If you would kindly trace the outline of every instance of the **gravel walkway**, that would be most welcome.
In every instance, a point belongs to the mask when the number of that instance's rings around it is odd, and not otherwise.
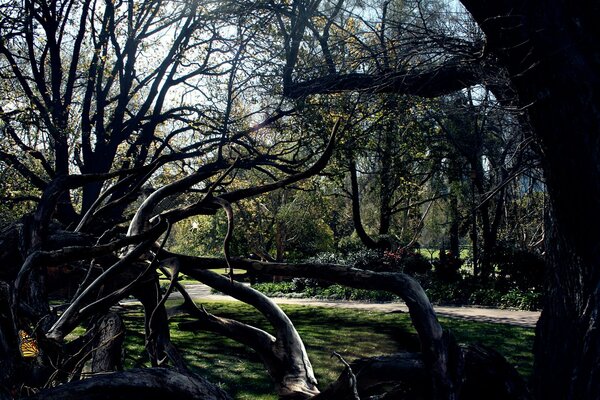
[[[540,316],[540,312],[523,311],[470,307],[458,307],[436,306],[434,308],[439,316],[458,318],[472,321],[498,323],[533,328]],[[376,303],[352,301],[321,300],[315,299],[292,298],[272,298],[278,304],[289,304],[313,306],[348,308],[386,312],[409,312],[405,304],[400,302],[384,303]],[[216,294],[211,294],[209,286],[200,284],[185,285],[194,300],[231,301],[238,301],[228,296]],[[181,296],[177,293],[173,293],[170,298],[177,298]]]

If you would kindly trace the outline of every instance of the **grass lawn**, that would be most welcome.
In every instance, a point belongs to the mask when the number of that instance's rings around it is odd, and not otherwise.
[[[178,281],[180,283],[185,285],[194,284],[199,284],[200,282],[186,275],[180,275]],[[159,271],[159,280],[160,284],[165,286],[169,284],[170,279],[167,278],[163,273]],[[222,275],[227,273],[222,267],[217,269],[208,269],[211,271]],[[236,269],[234,274],[242,274],[246,270]]]
[[[338,377],[343,368],[339,360],[330,358],[333,350],[337,351],[349,362],[356,358],[387,354],[408,349],[413,350],[418,349],[418,342],[406,313],[386,313],[318,307],[283,305],[283,309],[291,318],[304,341],[321,389]],[[271,383],[257,355],[251,350],[231,340],[205,332],[196,333],[177,331],[178,319],[174,319],[173,340],[191,366],[211,381],[220,385],[237,399],[277,400]],[[491,347],[500,352],[512,362],[526,378],[531,374],[534,330],[506,325],[473,322],[441,318],[444,327],[452,330],[459,342],[480,343]],[[126,367],[145,365],[142,313],[136,309],[124,314],[128,330],[126,341]],[[252,308],[244,304],[233,302],[204,302],[208,311],[217,315],[232,318],[264,328],[268,326],[263,317]]]

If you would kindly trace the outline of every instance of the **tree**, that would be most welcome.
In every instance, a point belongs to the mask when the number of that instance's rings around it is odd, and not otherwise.
[[[598,5],[589,3],[575,5],[553,2],[542,10],[538,9],[539,4],[515,4],[508,2],[492,5],[465,1],[464,3],[487,35],[490,49],[508,70],[521,105],[528,105],[527,112],[533,129],[541,144],[544,155],[543,162],[552,209],[547,247],[550,272],[547,277],[546,301],[537,332],[535,386],[539,398],[553,397],[591,399],[599,397],[597,358],[600,353],[597,325],[597,316],[600,305],[597,235],[582,228],[587,225],[595,226],[600,218],[598,211],[598,143],[595,139],[600,129],[600,120],[596,110],[599,100],[594,91],[598,85],[598,44],[591,39],[599,32],[589,15],[598,11]],[[517,23],[506,31],[507,19],[516,18]],[[564,326],[574,327],[570,332],[565,332]],[[519,49],[516,42],[526,44]],[[492,15],[498,18],[492,23]]]
[[[550,224],[547,228],[547,260],[549,265],[545,290],[546,299],[536,338],[535,395],[539,398],[566,398],[589,399],[598,398],[598,313],[599,303],[598,236],[582,227],[598,225],[598,208],[598,142],[595,138],[599,132],[598,101],[598,44],[594,39],[599,32],[591,17],[598,11],[598,5],[589,2],[578,4],[503,1],[499,2],[462,0],[462,2],[485,35],[485,42],[467,42],[462,35],[438,43],[436,48],[455,50],[424,67],[410,68],[404,65],[390,72],[371,70],[348,73],[334,69],[326,76],[288,82],[286,93],[292,97],[349,90],[414,94],[424,96],[434,96],[478,83],[486,84],[506,106],[519,107],[525,127],[530,127],[542,150],[544,170],[551,202]],[[495,68],[496,74],[492,76],[488,73]]]
[[[173,266],[172,292],[178,272],[177,260],[158,259],[173,224],[196,215],[212,214],[223,208],[229,228],[224,247],[227,260],[233,220],[232,203],[293,184],[320,171],[331,156],[336,134],[327,137],[332,125],[318,133],[319,141],[309,140],[313,131],[294,139],[279,124],[292,124],[290,113],[260,93],[271,92],[270,86],[258,84],[269,72],[270,63],[260,58],[260,49],[245,47],[257,37],[266,16],[253,15],[250,8],[202,8],[198,3],[150,2],[27,1],[24,8],[13,2],[0,5],[1,29],[0,49],[3,99],[1,106],[3,149],[0,156],[3,168],[29,182],[39,192],[29,192],[27,200],[37,201],[33,211],[2,231],[3,262],[1,291],[0,352],[2,393],[18,393],[24,382],[34,388],[79,380],[83,363],[91,358],[93,372],[119,370],[123,327],[107,309],[120,299],[133,293],[144,305],[147,348],[152,367],[170,363],[177,370],[133,371],[92,382],[43,394],[56,397],[86,395],[100,387],[108,393],[125,380],[135,380],[126,390],[144,392],[144,388],[165,386],[165,392],[212,398],[228,398],[219,388],[190,373],[171,342],[164,297],[158,287],[157,269]],[[255,346],[262,355],[282,394],[315,393],[315,380],[303,345],[292,324],[276,305],[258,293],[240,285],[232,290],[270,316],[276,336],[237,323],[215,319],[190,304],[191,313],[217,327],[218,331]],[[77,292],[62,304],[60,315],[48,301],[47,273],[50,268],[72,272]],[[24,361],[17,349],[21,335],[34,336],[40,348],[39,366]],[[80,323],[86,323],[87,333],[68,343],[64,339]],[[242,170],[252,170],[258,177],[252,185],[239,184]],[[229,279],[208,274],[214,286],[231,284]],[[245,106],[253,97],[261,97],[254,107]],[[8,192],[14,202],[18,193]]]
[[[318,278],[355,287],[389,290],[405,299],[421,342],[421,351],[386,359],[387,371],[402,371],[394,377],[424,398],[458,399],[482,370],[507,391],[506,398],[527,398],[526,390],[506,365],[491,353],[460,346],[442,329],[422,288],[406,274],[368,271],[337,265],[272,263],[234,258],[230,252],[236,202],[280,189],[319,173],[331,158],[341,123],[323,118],[320,129],[294,130],[293,106],[303,107],[301,98],[345,91],[404,94],[434,97],[482,83],[507,107],[522,106],[521,122],[528,121],[541,146],[552,208],[548,233],[550,270],[546,306],[539,326],[536,353],[536,397],[598,398],[598,305],[600,295],[597,234],[579,230],[585,224],[599,225],[597,82],[598,44],[594,41],[596,5],[494,3],[463,1],[482,30],[461,14],[445,14],[439,3],[386,2],[363,14],[366,3],[295,1],[286,4],[230,2],[202,5],[198,3],[39,1],[1,5],[0,73],[3,81],[2,132],[21,152],[0,152],[2,164],[35,187],[40,198],[33,212],[2,231],[0,285],[0,382],[3,392],[17,389],[25,378],[32,387],[54,386],[38,396],[69,398],[99,392],[147,393],[149,387],[188,397],[228,398],[220,389],[187,371],[184,360],[171,342],[165,299],[175,288],[185,296],[184,310],[196,320],[191,325],[233,338],[257,351],[282,398],[352,398],[360,383],[349,368],[332,387],[320,391],[301,339],[288,317],[267,297],[233,280],[235,267],[269,274]],[[144,309],[147,350],[153,368],[170,364],[175,370],[155,368],[112,373],[79,382],[82,364],[91,356],[93,372],[117,370],[121,325],[108,308],[130,293],[139,298]],[[198,215],[211,215],[221,208],[227,221],[222,258],[185,256],[164,249],[172,225]],[[269,320],[271,332],[215,316],[197,307],[176,280],[182,272],[255,307]],[[46,279],[48,268],[68,265],[80,273],[78,290],[58,314],[48,301]],[[17,351],[20,330],[36,337],[40,348],[40,370],[23,361]],[[158,290],[157,269],[172,277],[165,296]],[[71,343],[64,339],[78,324],[85,323],[87,332]],[[379,367],[378,360],[369,360],[358,373]],[[244,182],[243,170],[257,173],[257,181]],[[211,272],[209,268],[228,268],[229,278]],[[166,47],[157,46],[161,38],[170,38]],[[281,93],[293,100],[277,99]]]
[[[451,188],[458,186],[462,188],[462,193],[452,193],[463,198],[463,203],[468,203],[470,210],[471,238],[473,246],[473,259],[474,273],[484,281],[489,281],[494,271],[493,259],[497,251],[501,230],[509,213],[509,183],[518,181],[516,178],[535,171],[538,162],[538,158],[524,133],[512,116],[507,114],[495,100],[490,98],[489,91],[479,88],[474,88],[462,93],[456,93],[441,100],[444,105],[439,115],[433,115],[450,146],[446,160],[450,170],[448,176]],[[455,236],[459,221],[453,220]],[[482,238],[482,246],[478,245],[478,236]],[[479,93],[480,99],[473,99]]]

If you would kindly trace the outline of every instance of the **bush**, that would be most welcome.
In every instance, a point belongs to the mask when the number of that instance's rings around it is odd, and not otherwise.
[[[469,304],[493,307],[498,306],[502,303],[502,299],[503,295],[499,291],[492,289],[476,289],[469,297]]]
[[[526,291],[522,291],[517,289],[514,289],[503,295],[500,300],[500,305],[504,308],[514,308],[524,310],[537,310],[541,308],[542,304],[542,294],[531,290]]]
[[[461,279],[460,272],[459,274],[460,267],[464,264],[464,260],[460,258],[456,255],[449,252],[447,254],[445,249],[442,249],[439,253],[439,258],[432,263],[435,267],[434,273],[435,273],[437,279],[446,282],[455,282]]]
[[[320,282],[312,279],[299,278],[295,278],[291,282],[261,283],[255,284],[251,287],[267,295],[277,297],[277,296],[296,297],[311,297],[336,300],[349,300],[362,301],[385,302],[397,300],[398,297],[386,291],[374,291],[363,289],[356,289],[334,284],[321,287]]]
[[[343,237],[340,239],[337,246],[339,251],[343,254],[347,254],[356,253],[366,250],[366,247],[358,237],[355,232],[352,235]]]
[[[273,296],[276,294],[287,294],[295,292],[293,282],[273,282],[257,283],[251,286],[255,289],[265,294],[266,295]]]
[[[476,277],[468,277],[456,282],[447,282],[439,279],[435,276],[420,280],[431,302],[435,304],[448,305],[474,305],[501,308],[511,308],[525,310],[540,310],[542,303],[542,294],[534,290],[522,290],[518,288],[513,288],[507,291],[503,289],[501,285],[497,287],[482,284]]]
[[[508,244],[500,244],[495,250],[491,260],[498,270],[499,280],[508,288],[517,287],[524,291],[531,289],[542,287],[544,277],[545,263],[541,256],[528,250],[516,248]]]

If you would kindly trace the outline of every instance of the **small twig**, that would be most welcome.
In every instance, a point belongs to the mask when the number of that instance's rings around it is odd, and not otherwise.
[[[331,357],[335,357],[337,358],[345,365],[349,380],[349,384],[352,390],[352,396],[354,400],[360,400],[360,398],[358,394],[357,385],[357,380],[356,376],[353,372],[351,367],[340,354],[335,351],[333,351]]]

